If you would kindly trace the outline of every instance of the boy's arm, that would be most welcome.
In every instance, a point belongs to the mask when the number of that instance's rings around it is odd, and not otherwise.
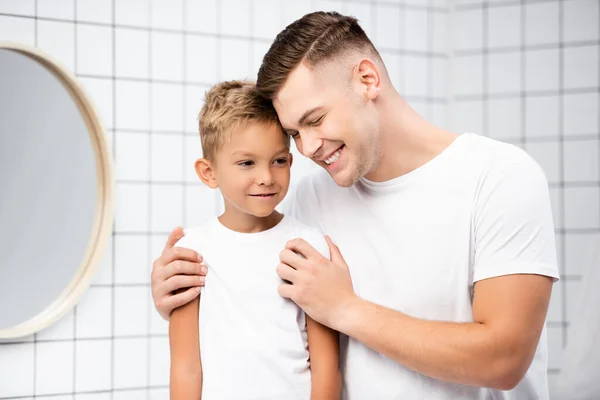
[[[170,381],[170,400],[196,400],[201,399],[202,387],[202,371],[200,355],[199,334],[199,309],[200,295],[197,298],[186,304],[175,309],[172,313],[169,324],[170,358],[171,356]]]
[[[311,400],[336,400],[340,398],[341,388],[341,374],[339,368],[339,333],[315,321],[306,314],[308,343],[310,362],[312,387],[311,392]]]

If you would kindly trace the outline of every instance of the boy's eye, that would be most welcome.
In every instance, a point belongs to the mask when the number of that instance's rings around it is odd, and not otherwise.
[[[238,162],[238,165],[244,167],[248,167],[253,165],[254,163],[254,162],[250,160],[248,160],[244,161]]]
[[[276,159],[275,162],[276,164],[283,165],[287,164],[288,160],[287,158],[278,158],[280,159]]]

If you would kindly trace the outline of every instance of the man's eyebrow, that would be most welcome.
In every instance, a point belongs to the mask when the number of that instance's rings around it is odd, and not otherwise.
[[[322,106],[317,106],[306,111],[299,120],[298,123],[298,125],[303,125],[306,119],[314,112],[322,108]]]

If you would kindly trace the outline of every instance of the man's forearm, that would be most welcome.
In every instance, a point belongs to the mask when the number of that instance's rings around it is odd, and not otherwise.
[[[524,373],[522,360],[516,359],[518,352],[512,351],[492,328],[480,323],[457,323],[421,320],[358,298],[347,307],[343,314],[344,319],[332,327],[405,366],[433,378],[451,382],[481,387],[487,387],[506,390],[515,386],[521,379]]]

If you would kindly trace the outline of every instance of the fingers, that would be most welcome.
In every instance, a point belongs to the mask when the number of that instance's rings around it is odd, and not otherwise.
[[[286,248],[280,252],[280,259],[281,263],[286,264],[290,267],[294,269],[298,269],[307,266],[307,260],[303,257],[292,250]]]
[[[277,266],[276,271],[277,273],[280,278],[292,284],[297,281],[297,277],[298,271],[286,264],[282,263],[281,263]]]
[[[291,240],[287,242],[285,248],[296,252],[300,254],[307,259],[316,259],[323,258],[322,254],[312,247],[309,243],[304,240],[300,238],[296,238]]]
[[[278,286],[278,292],[281,297],[291,299],[293,300],[292,296],[294,295],[294,289],[293,285],[283,283]]]
[[[325,239],[328,245],[330,253],[331,261],[337,264],[345,264],[345,261],[340,251],[338,246],[334,243],[328,235],[327,236],[326,234]]]
[[[196,263],[202,263],[202,257],[198,253],[193,250],[187,248],[177,247],[170,247],[172,248],[165,249],[160,257],[155,262],[160,266],[167,266],[175,261],[180,261]]]
[[[165,315],[170,315],[173,310],[188,303],[197,297],[200,293],[200,287],[190,287],[190,288],[177,294],[166,297],[162,300],[159,308]]]
[[[161,291],[164,295],[168,295],[173,292],[186,288],[204,286],[205,282],[205,277],[196,275],[175,275],[170,278],[166,280],[162,286]]]
[[[177,242],[177,241],[181,239],[184,235],[183,229],[181,227],[177,227],[173,229],[173,230],[170,234],[165,245],[164,250],[165,250],[174,246]]]

